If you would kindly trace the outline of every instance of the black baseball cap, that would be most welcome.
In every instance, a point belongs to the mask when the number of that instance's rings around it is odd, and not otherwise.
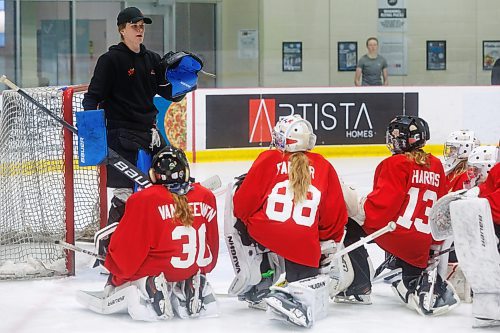
[[[145,17],[141,11],[138,8],[134,7],[128,7],[124,9],[118,14],[117,20],[117,24],[118,26],[125,23],[135,23],[141,20],[143,20],[145,24],[151,24],[152,22],[151,18],[147,17]]]

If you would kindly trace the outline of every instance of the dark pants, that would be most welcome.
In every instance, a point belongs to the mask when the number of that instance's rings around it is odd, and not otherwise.
[[[354,279],[347,291],[348,293],[353,295],[362,294],[371,289],[370,269],[368,261],[368,252],[364,246],[361,246],[348,253],[348,255],[352,265],[354,273]],[[366,237],[367,235],[359,224],[349,217],[346,227],[346,236],[344,242],[345,247],[346,247],[358,241],[363,237]]]
[[[107,134],[108,146],[128,161],[135,165],[136,165],[138,152],[141,149],[151,154],[152,156],[161,150],[166,144],[164,139],[160,134],[161,140],[160,148],[155,146],[153,150],[149,148],[152,136],[151,130],[144,131],[125,129],[108,129]],[[120,172],[111,165],[107,165],[107,187],[114,188],[134,188],[134,182]]]

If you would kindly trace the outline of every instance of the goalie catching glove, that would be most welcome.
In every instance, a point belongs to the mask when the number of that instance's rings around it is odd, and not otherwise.
[[[197,89],[198,76],[198,72],[202,70],[203,66],[202,60],[197,56],[192,53],[183,51],[177,52],[173,52],[171,51],[163,56],[161,60],[161,64],[164,69],[166,82],[171,85],[172,93],[172,98],[174,98],[185,95],[187,93]]]

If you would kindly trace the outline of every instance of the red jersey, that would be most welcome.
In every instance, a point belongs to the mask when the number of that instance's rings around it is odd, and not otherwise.
[[[500,225],[500,163],[496,163],[496,164],[490,171],[485,182],[479,185],[480,191],[480,197],[488,199],[492,212],[493,222]]]
[[[470,182],[471,182],[467,172],[466,171],[458,175],[455,171],[451,171],[446,177],[447,188],[447,192],[453,192],[464,189],[469,189],[471,186]]]
[[[311,175],[311,184],[305,201],[297,204],[293,203],[293,195],[288,187],[289,181],[288,173],[290,153],[286,153],[276,150],[270,150],[262,152],[253,164],[240,187],[236,192],[233,199],[235,216],[243,221],[247,228],[250,235],[260,244],[272,251],[292,262],[312,267],[318,267],[320,258],[320,240],[327,240],[331,239],[337,242],[341,240],[347,220],[347,212],[338,176],[332,165],[321,155],[309,152],[305,153],[309,160]]]
[[[383,249],[410,264],[417,267],[423,268],[427,267],[430,246],[433,241],[428,223],[428,218],[432,205],[442,196],[446,193],[446,181],[444,171],[441,162],[435,157],[429,154],[430,167],[421,166],[409,159],[403,154],[398,154],[383,160],[378,166],[375,172],[373,191],[368,195],[364,206],[366,217],[363,229],[369,234],[387,225],[388,222],[393,221],[397,223],[396,230],[378,238],[374,241]]]
[[[113,276],[113,284],[117,286],[146,276],[155,276],[163,272],[167,280],[172,282],[184,280],[194,275],[200,268],[202,273],[208,273],[213,269],[217,261],[219,245],[216,204],[215,198],[212,192],[195,182],[192,189],[186,194],[194,219],[193,225],[187,228],[174,218],[175,207],[172,194],[162,185],[155,185],[133,194],[127,201],[124,215],[112,236],[105,262],[105,266]]]

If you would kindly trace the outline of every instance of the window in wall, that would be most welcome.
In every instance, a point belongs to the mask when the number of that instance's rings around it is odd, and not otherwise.
[[[12,80],[16,80],[15,73],[15,17],[15,8],[14,1],[6,0],[8,1],[0,1],[0,71]],[[4,85],[0,85],[0,92],[8,88]]]

